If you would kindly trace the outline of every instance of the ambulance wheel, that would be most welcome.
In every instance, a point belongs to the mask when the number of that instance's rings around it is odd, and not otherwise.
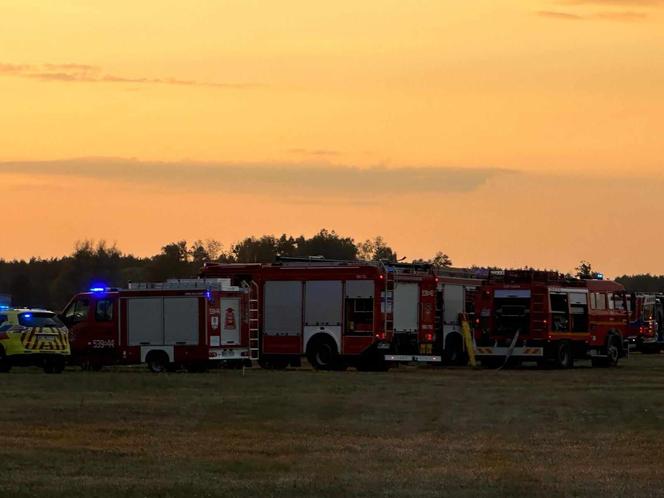
[[[10,372],[12,366],[4,351],[4,350],[1,345],[0,348],[0,373],[6,373]]]
[[[146,359],[147,364],[150,371],[154,373],[162,373],[167,371],[169,366],[168,356],[164,352],[160,351],[154,351],[149,353]]]
[[[329,336],[321,335],[320,336],[311,340],[307,348],[307,358],[315,370],[328,370],[335,369],[339,362],[339,356],[335,342],[329,337]]]
[[[555,363],[557,368],[563,369],[567,369],[572,368],[574,363],[571,345],[568,341],[561,341],[557,346],[556,350]]]

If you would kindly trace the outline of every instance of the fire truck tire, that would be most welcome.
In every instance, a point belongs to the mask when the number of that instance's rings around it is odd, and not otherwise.
[[[568,369],[573,367],[574,362],[573,353],[570,341],[560,341],[557,346],[556,349],[555,363],[557,368],[564,369]]]
[[[0,346],[0,373],[6,373],[10,372],[12,366],[9,360],[6,355],[4,350],[2,346]]]
[[[154,373],[162,373],[167,371],[169,366],[169,360],[167,354],[162,351],[153,351],[147,354],[146,361],[149,370]]]
[[[331,337],[324,335],[318,335],[311,339],[307,348],[307,359],[315,370],[334,370],[340,362],[336,344]]]
[[[605,358],[592,358],[592,367],[614,367],[618,365],[621,353],[621,345],[620,336],[611,333],[607,339],[607,343],[605,352],[606,356]]]

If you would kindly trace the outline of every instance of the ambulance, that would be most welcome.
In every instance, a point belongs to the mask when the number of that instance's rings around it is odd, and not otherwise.
[[[13,366],[41,366],[46,373],[62,373],[70,353],[68,330],[55,313],[41,309],[11,308],[4,306],[0,308],[0,372],[5,373],[10,371]]]

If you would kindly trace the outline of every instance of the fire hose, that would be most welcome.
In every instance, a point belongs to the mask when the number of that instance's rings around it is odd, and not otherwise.
[[[513,337],[509,347],[506,353],[505,360],[503,363],[497,370],[500,370],[504,368],[508,363],[511,357],[516,346],[517,341],[520,333],[520,329],[518,329]]]

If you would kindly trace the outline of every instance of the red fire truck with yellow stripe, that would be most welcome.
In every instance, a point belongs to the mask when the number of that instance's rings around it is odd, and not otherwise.
[[[560,368],[572,368],[575,359],[589,358],[594,366],[615,366],[628,352],[625,342],[628,331],[628,315],[626,294],[623,286],[615,282],[595,279],[587,280],[572,278],[553,272],[529,270],[491,271],[488,278],[477,291],[475,329],[476,357],[484,364],[491,366],[501,366],[508,360],[522,361],[527,360],[554,364]]]

